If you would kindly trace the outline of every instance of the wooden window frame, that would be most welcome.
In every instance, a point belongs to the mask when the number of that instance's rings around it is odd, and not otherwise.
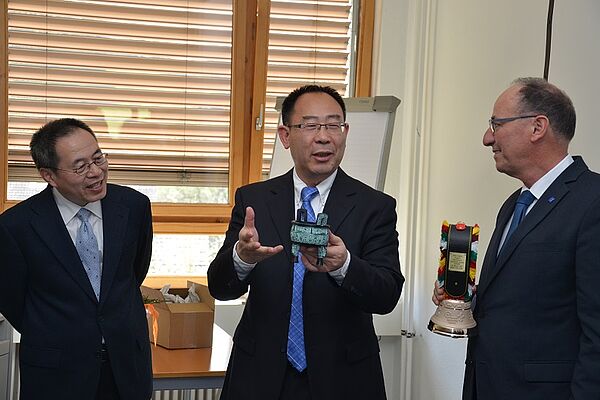
[[[261,179],[264,127],[255,126],[255,122],[264,108],[266,93],[266,71],[267,65],[270,0],[233,0],[233,11],[231,115],[229,170],[229,204],[194,204],[152,203],[154,232],[158,233],[221,234],[225,232],[229,221],[235,191],[238,187]],[[14,205],[18,201],[7,201],[8,163],[8,14],[8,0],[2,0],[0,11],[0,87],[0,95],[3,100],[0,104],[0,175],[2,179],[0,186],[0,212]],[[370,95],[374,11],[376,3],[372,0],[360,0],[360,6],[356,83],[356,96],[366,96]]]

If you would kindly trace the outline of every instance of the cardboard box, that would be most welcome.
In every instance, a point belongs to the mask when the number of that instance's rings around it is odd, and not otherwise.
[[[201,299],[201,303],[166,303],[162,294],[159,290],[141,286],[142,295],[146,298],[159,300],[160,302],[153,304],[158,314],[158,332],[156,344],[169,349],[212,347],[214,315],[214,298],[210,295],[207,285],[196,283],[195,291]],[[188,289],[194,282],[187,281],[188,288],[171,288],[168,293],[181,295],[185,299],[188,294]],[[152,322],[149,316],[148,320],[151,343],[153,342],[152,333]]]

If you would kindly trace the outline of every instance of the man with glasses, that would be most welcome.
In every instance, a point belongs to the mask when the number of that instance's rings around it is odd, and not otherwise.
[[[523,186],[512,194],[501,207],[481,271],[473,312],[478,325],[468,344],[463,399],[495,400],[506,399],[541,400],[600,399],[600,292],[597,287],[600,280],[600,175],[589,170],[582,158],[568,154],[568,146],[575,133],[575,110],[569,97],[555,86],[540,78],[519,78],[498,97],[488,127],[483,137],[483,144],[491,148],[497,170],[521,181]],[[432,300],[437,304],[444,298],[444,291],[436,286]]]
[[[372,315],[389,313],[397,304],[404,280],[400,271],[394,199],[350,177],[340,167],[349,130],[343,99],[330,87],[311,85],[294,90],[282,104],[282,123],[277,130],[283,146],[291,152],[295,168],[279,177],[237,189],[231,220],[223,246],[208,270],[209,289],[220,300],[235,299],[249,291],[245,309],[234,336],[234,343],[221,400],[386,399],[377,338],[374,331]],[[316,247],[302,246],[298,261],[294,262],[290,236],[291,222],[301,207],[311,222],[321,212],[327,213],[330,230],[326,256],[320,265]]]
[[[152,228],[150,202],[146,196],[132,189],[107,183],[108,173],[108,158],[101,150],[91,128],[79,120],[66,118],[49,122],[33,134],[30,145],[31,155],[41,176],[48,184],[46,189],[4,212],[0,217],[0,311],[22,336],[19,350],[20,366],[20,400],[56,399],[147,400],[152,396],[152,376],[148,330],[143,302],[139,288],[147,273],[151,256]]]

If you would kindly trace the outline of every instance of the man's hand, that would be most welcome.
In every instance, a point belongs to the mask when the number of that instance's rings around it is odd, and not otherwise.
[[[438,282],[436,279],[434,286],[433,294],[432,296],[432,300],[435,305],[439,305],[442,301],[442,300],[446,299],[445,293],[445,289],[440,287]]]
[[[280,252],[283,250],[283,246],[279,245],[274,247],[262,246],[259,241],[259,236],[255,226],[255,215],[252,207],[247,207],[245,216],[244,225],[239,233],[239,240],[236,247],[236,251],[241,260],[247,263],[252,264],[259,262]]]
[[[347,249],[342,239],[331,232],[329,232],[329,239],[326,256],[323,260],[323,264],[317,267],[317,256],[318,254],[317,247],[313,246],[308,247],[304,246],[301,246],[302,260],[307,270],[314,272],[329,272],[339,269],[345,263],[347,256]]]

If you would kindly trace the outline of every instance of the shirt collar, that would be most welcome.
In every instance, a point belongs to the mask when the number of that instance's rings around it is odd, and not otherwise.
[[[531,188],[529,189],[536,199],[540,199],[541,197],[548,188],[564,170],[566,170],[574,161],[571,155],[567,154],[567,156],[561,160],[558,164],[549,171],[541,178],[533,184]]]
[[[82,207],[72,202],[64,197],[57,189],[53,187],[52,192],[60,213],[65,225],[69,223],[73,219],[77,213]],[[92,212],[94,215],[100,219],[102,219],[102,214],[101,199],[91,203],[86,204],[83,208],[85,208]]]
[[[334,181],[338,170],[336,169],[333,173],[321,182],[316,186],[318,190],[321,204],[325,204],[325,203]],[[295,193],[295,198],[297,203],[301,197],[301,192],[303,188],[307,186],[307,184],[303,182],[297,174],[295,167],[293,173],[293,178]]]

